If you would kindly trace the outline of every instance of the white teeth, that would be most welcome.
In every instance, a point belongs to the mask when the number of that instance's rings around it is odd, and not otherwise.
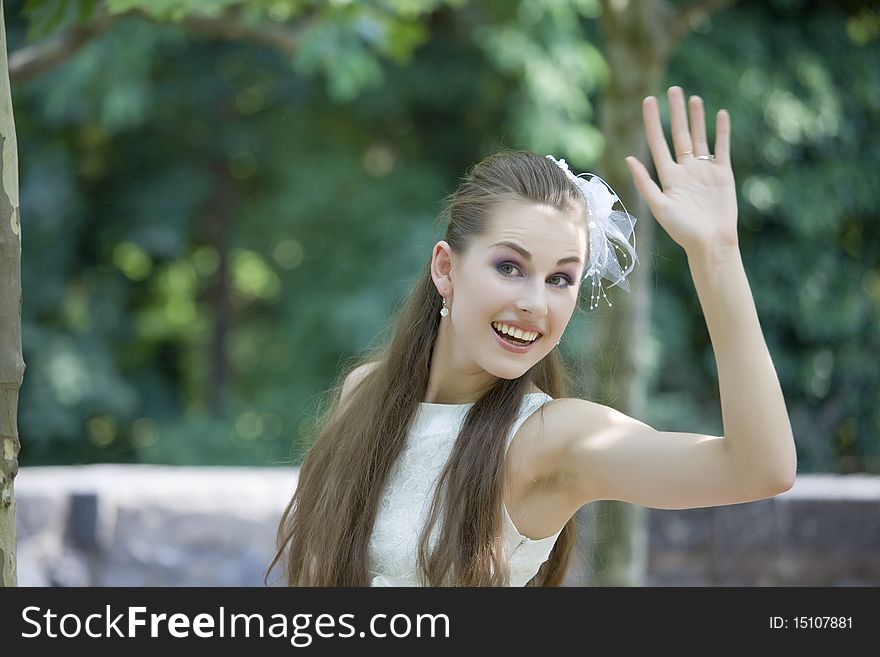
[[[492,325],[501,332],[515,337],[519,339],[531,342],[538,338],[539,333],[532,331],[523,331],[517,328],[498,322],[493,322]]]

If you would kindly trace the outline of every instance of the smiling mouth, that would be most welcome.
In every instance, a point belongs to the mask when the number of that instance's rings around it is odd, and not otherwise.
[[[490,324],[490,325],[495,333],[504,340],[514,345],[519,346],[523,346],[532,344],[542,337],[540,333],[534,340],[529,341],[520,339],[510,335],[504,333],[498,330],[495,326]]]

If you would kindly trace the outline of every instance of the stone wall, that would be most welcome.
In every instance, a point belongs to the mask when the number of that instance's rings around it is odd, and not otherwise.
[[[199,467],[193,468],[140,465],[91,465],[81,466],[22,468],[16,480],[18,577],[20,586],[262,586],[265,570],[274,555],[274,542],[278,521],[296,485],[295,469]],[[811,475],[799,477],[794,489],[772,499],[745,504],[690,510],[648,510],[648,575],[645,584],[652,586],[880,586],[880,477],[860,475]]]
[[[649,514],[649,586],[880,586],[880,477],[863,475],[811,475],[799,477],[791,490],[774,498],[745,504],[686,510],[651,510]]]

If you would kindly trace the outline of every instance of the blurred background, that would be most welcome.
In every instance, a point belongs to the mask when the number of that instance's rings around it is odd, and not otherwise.
[[[666,2],[394,0],[312,2],[308,0],[7,0],[4,4],[20,165],[24,356],[27,366],[20,401],[21,465],[118,464],[276,466],[300,463],[318,399],[343,364],[372,342],[442,235],[436,214],[467,168],[499,148],[523,148],[566,158],[573,168],[619,181],[623,157],[641,148],[640,100],[644,93],[662,94],[671,83],[702,96],[710,116],[723,107],[731,112],[742,253],[757,308],[790,413],[799,454],[799,473],[880,474],[880,222],[880,10],[874,1],[768,0]],[[635,294],[649,299],[642,336],[615,359],[635,359],[644,402],[629,407],[654,428],[723,434],[713,353],[683,252],[653,221],[624,182],[614,186],[640,220],[635,231],[647,272]],[[588,350],[609,309],[578,313],[561,349],[580,366],[586,392],[601,387]]]

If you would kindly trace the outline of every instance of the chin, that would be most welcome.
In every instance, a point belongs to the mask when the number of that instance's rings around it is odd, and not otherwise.
[[[510,366],[506,367],[484,367],[484,370],[491,375],[500,379],[511,380],[517,379],[523,376],[531,369],[532,365],[528,367],[519,366],[515,368]]]

